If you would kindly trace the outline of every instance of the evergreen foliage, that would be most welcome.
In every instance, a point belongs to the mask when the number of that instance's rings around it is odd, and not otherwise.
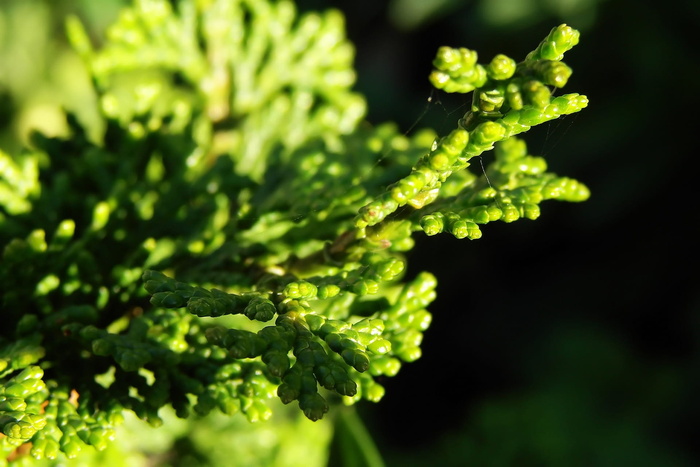
[[[395,376],[403,364],[421,358],[421,340],[433,317],[427,309],[435,297],[436,279],[428,272],[405,278],[406,253],[412,249],[416,232],[477,239],[488,222],[538,218],[543,200],[584,201],[588,188],[575,180],[548,172],[545,159],[529,154],[520,135],[532,127],[585,108],[587,97],[577,94],[552,95],[572,74],[561,58],[580,39],[577,30],[559,25],[521,62],[501,54],[481,65],[475,51],[445,47],[438,50],[430,82],[444,92],[472,93],[472,107],[445,137],[426,129],[406,137],[392,123],[372,127],[363,122],[366,102],[354,92],[353,49],[346,39],[340,12],[298,14],[290,1],[195,1],[135,0],[108,31],[106,42],[96,50],[76,17],[67,21],[68,36],[93,78],[105,130],[97,141],[73,115],[67,115],[71,136],[64,139],[33,135],[34,148],[13,156],[0,152],[0,275],[3,326],[0,335],[0,447],[5,458],[24,447],[35,459],[73,458],[88,446],[105,450],[127,410],[156,427],[162,422],[159,410],[172,405],[178,417],[240,412],[251,422],[271,418],[270,399],[297,404],[307,418],[318,421],[336,402],[379,401],[385,393],[380,379]],[[493,149],[495,156],[484,172],[469,170],[471,160]]]

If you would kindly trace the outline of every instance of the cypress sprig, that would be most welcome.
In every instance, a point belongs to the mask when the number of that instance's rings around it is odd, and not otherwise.
[[[385,394],[381,381],[422,356],[421,343],[434,315],[427,309],[436,296],[436,277],[426,272],[409,277],[407,261],[417,231],[432,235],[445,231],[459,238],[479,239],[488,222],[538,218],[543,200],[583,201],[589,195],[585,185],[547,171],[545,159],[528,154],[524,141],[513,137],[539,124],[583,109],[589,100],[575,92],[554,97],[551,89],[564,86],[572,73],[561,57],[578,42],[578,32],[562,24],[520,63],[502,54],[481,65],[474,50],[441,47],[435,59],[431,83],[446,92],[473,92],[471,108],[445,136],[426,129],[406,137],[394,124],[364,125],[365,100],[353,91],[352,47],[344,36],[342,16],[337,11],[298,14],[290,1],[242,0],[180,1],[176,9],[167,0],[135,0],[121,12],[101,47],[94,48],[77,18],[67,20],[68,37],[85,62],[96,89],[104,133],[67,115],[70,138],[32,137],[34,149],[16,157],[0,152],[0,276],[3,325],[0,330],[0,448],[7,457],[21,447],[36,459],[72,458],[92,449],[105,450],[127,410],[155,427],[163,423],[161,408],[172,407],[177,416],[242,413],[252,423],[272,417],[272,398],[297,405],[306,418],[319,421],[338,402],[379,401]],[[484,172],[468,170],[471,160],[495,148],[495,156]]]
[[[521,218],[536,219],[540,216],[539,203],[550,198],[576,202],[588,199],[589,192],[586,186],[574,180],[546,172],[547,164],[543,158],[529,155],[524,141],[517,138],[510,138],[496,145],[495,159],[484,174],[454,197],[435,203],[431,208],[430,213],[422,216],[420,220],[421,227],[425,233],[432,236],[442,232],[448,232],[459,238],[477,239],[483,235],[479,225],[495,221],[512,222]]]
[[[440,188],[453,174],[468,168],[470,160],[493,148],[495,143],[506,140],[535,126],[578,111],[587,106],[589,99],[578,94],[568,94],[553,98],[548,86],[563,87],[572,73],[571,69],[561,61],[564,53],[578,43],[578,32],[564,24],[551,31],[545,40],[519,64],[505,55],[498,55],[486,66],[478,65],[476,52],[463,48],[440,47],[433,64],[435,68],[429,79],[436,88],[446,92],[473,93],[471,110],[459,121],[459,127],[446,136],[436,141],[430,151],[412,167],[411,173],[388,187],[386,191],[361,208],[355,220],[356,227],[361,229],[378,224],[407,204],[417,210],[436,201],[440,195]],[[468,227],[453,214],[449,216],[449,230],[462,237],[476,238],[480,236],[470,223]],[[431,232],[442,231],[443,227],[438,227],[440,220],[427,220]]]

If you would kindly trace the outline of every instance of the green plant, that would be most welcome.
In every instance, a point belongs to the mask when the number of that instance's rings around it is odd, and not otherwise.
[[[448,135],[439,138],[429,129],[405,137],[391,123],[372,127],[363,122],[365,100],[353,91],[352,47],[344,37],[342,16],[336,11],[298,15],[291,1],[181,1],[174,7],[165,0],[138,0],[122,12],[102,47],[94,49],[78,19],[68,18],[68,37],[92,76],[103,121],[83,123],[68,114],[69,138],[33,137],[34,148],[13,157],[0,152],[0,241],[4,245],[0,274],[3,326],[0,335],[0,423],[4,432],[0,445],[6,458],[24,447],[35,459],[77,456],[87,445],[106,450],[126,410],[156,426],[162,423],[161,408],[172,407],[179,418],[242,412],[251,423],[271,418],[274,399],[297,404],[308,420],[320,420],[333,404],[380,400],[385,393],[379,378],[395,376],[403,363],[419,359],[421,339],[432,318],[427,308],[435,297],[436,279],[428,272],[405,278],[406,253],[412,249],[415,232],[478,239],[483,223],[537,218],[542,200],[583,201],[589,196],[585,185],[549,172],[543,158],[530,155],[519,133],[587,106],[587,97],[578,94],[552,95],[553,89],[564,87],[571,73],[561,56],[578,42],[579,32],[565,25],[557,26],[521,63],[501,54],[482,66],[472,50],[443,47],[438,51],[430,81],[440,91],[473,94],[471,108]],[[471,160],[494,148],[494,159],[483,172],[468,170]]]

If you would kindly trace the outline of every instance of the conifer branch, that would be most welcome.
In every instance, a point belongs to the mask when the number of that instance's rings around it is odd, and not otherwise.
[[[584,201],[590,194],[582,183],[548,172],[544,158],[530,155],[518,135],[537,125],[584,109],[588,98],[574,93],[552,97],[552,88],[564,87],[572,70],[560,60],[579,40],[578,32],[564,24],[556,28],[520,63],[502,54],[481,65],[474,50],[440,47],[429,80],[439,90],[472,94],[472,106],[447,135],[437,137],[430,129],[404,137],[393,124],[364,125],[365,100],[353,90],[352,47],[344,36],[342,15],[336,11],[298,15],[291,1],[182,0],[175,9],[167,0],[137,0],[124,9],[101,47],[94,47],[79,20],[68,18],[67,34],[93,79],[106,132],[94,142],[74,116],[69,115],[70,138],[33,137],[34,149],[13,157],[0,151],[0,276],[3,325],[0,336],[0,448],[6,457],[24,445],[35,459],[75,458],[89,447],[105,450],[127,410],[156,427],[163,422],[159,410],[169,406],[182,418],[219,411],[230,416],[240,411],[251,423],[272,417],[271,398],[294,404],[310,420],[320,420],[340,400],[349,405],[363,399],[378,402],[386,392],[381,382],[421,356],[421,342],[433,316],[428,309],[436,296],[436,278],[427,272],[406,278],[407,255],[419,230],[431,236],[446,231],[459,238],[477,239],[488,222],[538,218],[542,200]],[[484,173],[468,171],[472,159],[495,148],[495,157]]]

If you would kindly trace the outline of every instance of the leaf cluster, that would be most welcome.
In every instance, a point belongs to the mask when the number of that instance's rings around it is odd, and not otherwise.
[[[578,41],[578,32],[564,25],[556,28],[521,64],[501,55],[482,67],[474,51],[441,48],[434,62],[433,85],[447,92],[473,92],[473,105],[454,131],[438,139],[431,130],[404,137],[391,123],[372,127],[362,122],[366,103],[353,91],[352,48],[344,36],[341,14],[335,11],[299,15],[291,2],[254,0],[165,1],[137,0],[123,11],[100,48],[94,48],[77,18],[68,19],[68,36],[92,75],[105,130],[99,141],[90,140],[83,125],[69,114],[70,138],[62,139],[34,135],[34,148],[14,157],[0,152],[0,278],[3,327],[0,333],[0,447],[6,455],[26,444],[35,458],[75,457],[86,445],[103,450],[127,409],[157,427],[161,408],[172,405],[178,416],[243,413],[252,423],[271,417],[270,398],[297,404],[307,418],[318,421],[335,402],[379,401],[384,394],[382,378],[395,376],[403,363],[415,361],[432,318],[427,306],[435,299],[436,279],[428,272],[405,278],[406,258],[417,230],[433,235],[446,230],[459,238],[480,238],[479,224],[537,217],[542,200],[583,201],[589,193],[581,183],[547,172],[544,159],[529,155],[523,141],[514,137],[531,127],[585,107],[587,98],[573,93],[553,98],[550,88],[563,86],[571,72],[560,56]],[[468,172],[469,160],[495,147],[496,156],[483,175]]]

